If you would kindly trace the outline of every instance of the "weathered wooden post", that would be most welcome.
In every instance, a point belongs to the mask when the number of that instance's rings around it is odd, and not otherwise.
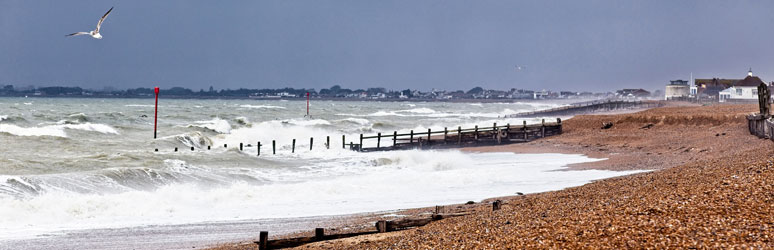
[[[178,152],[178,148],[176,146],[174,149],[174,152]]]
[[[359,149],[358,151],[362,152],[363,148],[363,134],[360,134],[360,140]]]
[[[427,137],[427,146],[430,146],[431,140],[431,130],[432,129],[428,128]]]
[[[526,141],[528,140],[527,125],[527,123],[525,119],[523,122],[524,139]]]
[[[345,147],[346,145],[345,139],[345,135],[342,135],[342,149],[343,149],[347,148]]]
[[[410,144],[413,144],[413,134],[414,136],[413,130],[410,130]]]
[[[493,206],[492,207],[493,211],[499,210],[501,208],[502,202],[501,200],[497,200],[492,203]]]
[[[381,148],[380,147],[380,145],[381,133],[377,133],[377,149]]]
[[[545,119],[542,119],[541,124],[542,124],[541,129],[541,138],[545,137]]]
[[[296,139],[292,139],[292,142],[291,153],[295,153],[294,152],[296,141]]]
[[[448,131],[447,127],[444,127],[444,134],[443,141],[445,145],[447,142]]]
[[[326,136],[326,149],[330,149],[330,136]]]
[[[257,156],[260,156],[261,144],[260,140],[258,143],[257,141]]]
[[[194,151],[194,147],[193,146],[189,148],[191,149],[189,150]]]
[[[495,123],[497,122],[493,123],[493,130],[497,130],[497,123]]]
[[[394,131],[393,136],[393,147],[396,147],[397,143],[397,131]]]
[[[259,238],[259,250],[268,250],[268,231],[260,231]]]
[[[240,142],[239,145],[239,150],[242,151],[243,151],[243,143]]]
[[[350,146],[350,150],[354,150],[354,143],[351,141],[349,145]]]
[[[456,144],[461,145],[462,139],[462,133],[461,126],[458,126],[457,134],[458,138],[458,143]]]
[[[474,140],[477,141],[478,141],[479,132],[478,129],[478,125],[475,125],[474,130],[475,128]]]
[[[313,137],[310,137],[310,151],[312,151],[313,147]]]
[[[324,240],[324,228],[315,228],[315,240],[320,241]]]
[[[227,148],[227,144],[224,144],[224,148]]]
[[[377,220],[376,227],[378,232],[381,233],[387,232],[387,222],[384,220],[379,220],[378,222]]]
[[[761,82],[761,84],[757,87],[758,91],[758,96],[760,113],[763,117],[765,119],[769,117],[770,113],[770,101],[771,97],[769,88],[768,87],[765,83]]]
[[[207,147],[207,150],[211,150],[211,146],[209,144]]]
[[[276,141],[274,140],[272,140],[272,149],[273,155],[276,154]]]

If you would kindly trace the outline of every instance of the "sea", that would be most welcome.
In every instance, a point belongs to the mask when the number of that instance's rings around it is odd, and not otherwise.
[[[506,117],[521,112],[553,108],[569,104],[555,101],[502,103],[339,101],[311,100],[308,114],[306,100],[198,100],[166,99],[162,97],[158,105],[157,136],[154,140],[154,99],[0,98],[0,249],[70,248],[131,249],[186,249],[206,247],[218,243],[255,240],[260,230],[270,228],[277,232],[301,230],[303,219],[478,201],[486,198],[549,191],[582,185],[594,180],[630,174],[637,171],[568,170],[566,165],[601,160],[573,154],[470,153],[457,150],[411,150],[360,153],[343,148],[342,143],[356,142],[359,135],[389,134],[449,128],[529,123],[539,123],[541,118]],[[263,145],[259,157],[256,145],[259,141]],[[276,155],[271,150],[272,140],[276,143]],[[329,148],[325,145],[327,136],[330,140]]]

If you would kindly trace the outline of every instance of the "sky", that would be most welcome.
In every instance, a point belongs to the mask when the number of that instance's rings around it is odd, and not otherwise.
[[[749,68],[765,81],[774,81],[774,14],[774,1],[690,1],[686,0],[530,1],[385,0],[381,1],[345,0],[210,1],[190,0],[165,1],[141,0],[46,1],[0,0],[0,85],[77,86],[88,88],[184,87],[193,89],[280,88],[288,87],[321,89],[337,85],[347,88],[384,87],[391,90],[412,89],[466,90],[479,86],[489,89],[539,89],[600,92],[626,88],[662,89],[671,80],[697,78],[744,78]],[[93,30],[100,17],[113,5],[114,9],[101,27],[101,41],[88,36],[64,37],[69,33]]]

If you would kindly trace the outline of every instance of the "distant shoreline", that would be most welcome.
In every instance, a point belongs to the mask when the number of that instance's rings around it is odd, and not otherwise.
[[[573,98],[551,99],[450,99],[412,98],[408,99],[392,98],[382,98],[378,99],[362,98],[341,98],[319,97],[312,97],[311,101],[346,101],[377,102],[434,102],[457,103],[507,103],[530,102],[549,102],[553,101],[568,102],[580,102],[592,100],[597,100],[600,98]],[[192,100],[256,100],[260,101],[273,100],[306,101],[306,97],[265,98],[233,97],[226,97],[222,96],[214,97],[197,97],[193,98],[189,96],[166,96],[162,94],[158,97],[161,99]],[[52,98],[56,99],[61,98],[68,98],[75,99],[79,98],[86,99],[153,99],[155,96],[0,96],[0,98],[32,98],[39,99]]]

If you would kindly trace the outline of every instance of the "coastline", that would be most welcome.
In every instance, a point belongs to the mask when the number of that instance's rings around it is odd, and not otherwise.
[[[468,148],[463,150],[475,152],[560,153],[582,154],[608,160],[569,166],[573,169],[593,169],[616,170],[646,169],[655,171],[595,181],[586,185],[555,191],[519,196],[495,197],[473,205],[449,205],[453,212],[466,211],[472,215],[437,221],[425,226],[409,230],[314,243],[298,247],[302,249],[379,249],[389,247],[394,249],[483,247],[494,248],[510,247],[529,248],[562,247],[675,247],[772,246],[773,235],[768,229],[774,225],[769,219],[773,215],[771,199],[767,197],[774,188],[766,184],[764,176],[773,176],[770,141],[755,138],[747,131],[744,116],[755,111],[756,105],[716,105],[701,107],[663,107],[630,114],[602,115],[581,115],[565,121],[565,134],[528,143]],[[501,198],[505,203],[503,210],[493,212],[486,202]],[[396,212],[408,215],[431,212],[432,208],[418,208]],[[252,245],[228,244],[215,249],[228,249],[247,247]],[[614,122],[613,128],[605,130],[598,128],[603,121]],[[311,235],[305,232],[293,235]]]

